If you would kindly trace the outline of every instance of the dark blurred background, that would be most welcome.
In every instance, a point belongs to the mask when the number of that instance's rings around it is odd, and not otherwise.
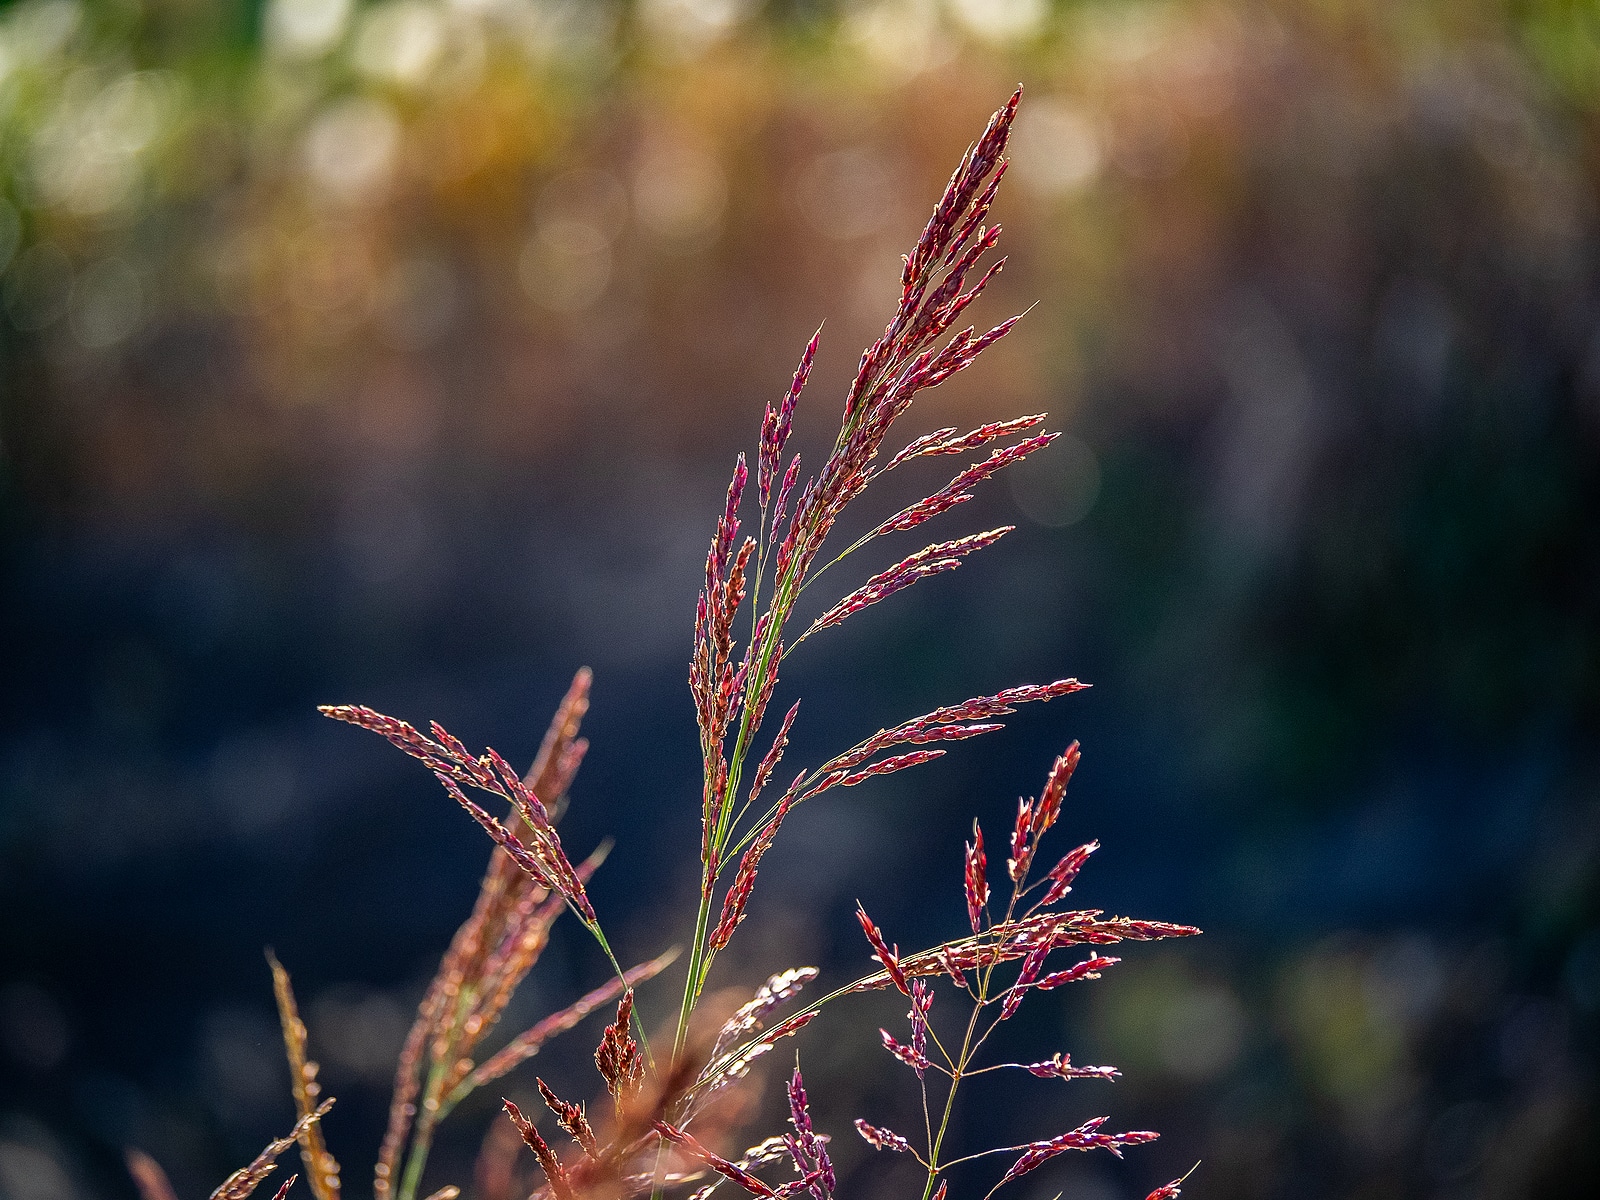
[[[31,0],[0,6],[0,267],[0,1194],[7,1200],[128,1200],[121,1147],[142,1145],[196,1198],[292,1121],[262,947],[292,968],[336,1110],[327,1127],[352,1197],[366,1194],[396,1048],[436,957],[468,907],[488,844],[415,763],[313,706],[360,701],[527,760],[573,669],[596,668],[591,750],[563,829],[576,850],[619,836],[593,890],[626,958],[685,935],[697,847],[697,749],[685,677],[697,575],[729,468],[821,320],[825,341],[796,437],[815,462],[859,352],[891,311],[899,261],[962,149],[1019,78],[1028,88],[1000,209],[1012,258],[977,319],[1037,307],[971,374],[921,399],[905,433],[1048,409],[1062,440],[943,523],[937,537],[1016,522],[1003,545],[807,644],[778,695],[806,695],[791,759],[811,763],[883,724],[1010,683],[1076,674],[1096,684],[928,767],[816,802],[785,829],[719,983],[744,986],[800,960],[845,978],[867,963],[849,911],[857,896],[905,947],[960,931],[960,843],[974,814],[994,838],[1069,739],[1086,746],[1057,846],[1104,841],[1075,895],[1087,906],[1203,925],[1204,939],[1131,948],[1105,979],[1030,1004],[1015,1045],[1123,1068],[1120,1082],[1014,1085],[962,1108],[967,1146],[1053,1134],[1096,1114],[1166,1134],[1122,1163],[1084,1156],[1013,1185],[1021,1200],[1135,1197],[1202,1160],[1187,1196],[1362,1199],[1589,1196],[1599,1175],[1600,890],[1600,6],[1583,0],[268,0]],[[823,1127],[835,1131],[849,1195],[906,1195],[909,1182],[848,1134],[850,1118],[916,1125],[913,1089],[874,1044],[899,1007],[886,999],[830,1014],[799,1043]],[[594,949],[566,929],[507,1020],[529,1022],[604,977]],[[452,1119],[429,1179],[464,1184],[493,1105],[484,1097]],[[594,1092],[587,1026],[537,1066],[576,1096]],[[947,478],[944,459],[862,501],[864,523]],[[643,997],[652,1021],[674,1007],[667,980]]]

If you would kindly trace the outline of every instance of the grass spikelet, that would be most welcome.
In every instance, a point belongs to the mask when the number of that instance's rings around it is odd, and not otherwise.
[[[1018,704],[1049,700],[1085,689],[1089,686],[1075,679],[1063,679],[1044,685],[1026,685],[1004,690],[993,695],[974,697],[955,705],[944,706],[877,733],[826,763],[819,771],[824,772],[855,767],[877,753],[895,746],[976,736],[1003,728],[1003,724],[987,721],[992,717],[1010,715]]]
[[[792,428],[793,416],[800,395],[808,380],[818,347],[821,332],[820,327],[806,346],[790,387],[777,409],[768,406],[763,426],[758,471],[758,489],[760,503],[764,516],[771,498],[774,479]],[[774,517],[774,524],[778,521],[781,517]]]
[[[819,972],[815,967],[790,968],[771,976],[756,992],[720,1029],[709,1057],[710,1062],[714,1063],[732,1046],[762,1028],[767,1017],[778,1007],[796,995],[809,983],[815,980]]]
[[[598,1162],[600,1157],[600,1149],[594,1130],[590,1125],[581,1106],[561,1100],[540,1077],[536,1082],[544,1102],[555,1116],[560,1127],[572,1137],[590,1160]]]
[[[559,1160],[533,1124],[526,1119],[516,1105],[507,1098],[502,1103],[506,1113],[526,1145],[534,1152],[553,1192],[559,1200],[572,1200],[573,1192],[565,1170]]]
[[[553,1037],[572,1028],[584,1018],[625,991],[655,976],[678,957],[678,949],[672,948],[652,960],[629,969],[621,978],[610,979],[567,1007],[542,1019],[473,1071],[460,1089],[461,1096],[501,1077],[534,1055]]]
[[[1013,827],[1010,844],[1010,855],[1007,866],[1007,874],[1014,884],[1026,874],[1032,859],[1031,833],[1033,810],[1033,802],[1029,799],[1019,797],[1018,812]]]
[[[1042,969],[1048,954],[1052,947],[1050,943],[1044,942],[1033,948],[1026,957],[1015,982],[1007,993],[1001,1010],[1000,1019],[1005,1020],[1010,1018],[1019,1008],[1029,986],[1035,983]]]
[[[923,1065],[916,1071],[921,1079],[928,1063],[927,1048],[930,1032],[929,1017],[933,999],[933,990],[923,979],[912,980],[911,1008],[907,1016],[911,1026],[911,1037],[910,1048],[913,1055]]]
[[[1092,841],[1074,849],[1062,858],[1047,876],[1049,886],[1040,902],[1041,907],[1059,902],[1072,890],[1071,885],[1089,858],[1099,847],[1098,841]]]
[[[883,967],[887,976],[901,992],[908,996],[912,995],[906,976],[898,957],[897,948],[891,949],[885,941],[879,929],[858,902],[857,917],[875,957]]]
[[[964,893],[972,932],[976,935],[983,931],[984,913],[989,897],[989,885],[987,879],[987,863],[981,826],[974,820],[973,830],[974,838],[965,848]]]
[[[759,764],[752,782],[748,803],[754,804],[769,781],[788,744],[789,734],[800,706],[798,699],[786,714],[779,731],[766,755]]]
[[[783,1139],[798,1172],[804,1177],[814,1177],[814,1182],[809,1185],[815,1200],[829,1200],[837,1188],[837,1177],[827,1149],[827,1139],[816,1132],[812,1122],[808,1097],[801,1072],[797,1065],[790,1079],[786,1091],[793,1134]]]
[[[1036,986],[1039,991],[1047,991],[1071,983],[1099,978],[1102,970],[1121,961],[1117,958],[1096,955],[1065,970],[1048,975],[1038,981]]]
[[[956,985],[965,991],[970,987],[964,974],[956,963],[948,948],[941,948],[937,955],[940,966]]]
[[[1097,1078],[1109,1081],[1121,1073],[1116,1068],[1105,1066],[1092,1066],[1076,1067],[1071,1064],[1070,1056],[1057,1052],[1051,1059],[1041,1062],[1023,1065],[1023,1069],[1036,1077],[1068,1079],[1077,1078]]]
[[[913,1153],[908,1139],[886,1128],[875,1126],[858,1117],[853,1124],[863,1139],[875,1149],[903,1153]]]
[[[896,964],[899,979],[949,974],[952,969],[967,972],[1022,960],[1043,940],[1054,950],[1076,945],[1109,945],[1126,940],[1145,941],[1197,935],[1202,931],[1195,927],[1114,917],[1102,920],[1092,909],[1080,912],[1018,918],[993,925],[980,934],[961,938],[931,949],[897,957]],[[858,980],[846,986],[845,992],[876,990],[900,984],[886,969]]]
[[[947,427],[922,436],[914,440],[894,456],[882,470],[886,472],[912,458],[963,453],[980,448],[989,442],[1037,427],[1047,418],[1044,414],[1036,414],[1005,421],[988,423],[957,437],[957,427]]]
[[[601,1042],[595,1053],[595,1060],[601,1076],[613,1098],[622,1105],[636,1093],[643,1077],[644,1067],[638,1045],[628,1031],[633,1007],[633,993],[630,987],[623,992],[614,1022],[605,1029]]]
[[[1051,1159],[1069,1151],[1107,1150],[1119,1158],[1122,1147],[1155,1141],[1160,1135],[1147,1131],[1131,1131],[1114,1134],[1104,1134],[1097,1132],[1108,1118],[1098,1117],[1073,1130],[1053,1138],[1029,1143],[1025,1151],[991,1192],[999,1187],[1036,1169]]]
[[[336,705],[321,707],[323,714],[375,732],[429,767],[455,801],[468,811],[504,851],[539,885],[560,893],[589,925],[597,918],[565,853],[543,802],[491,747],[480,757],[471,755],[458,740],[434,722],[432,740],[407,723],[361,706]],[[502,823],[465,796],[461,787],[472,787],[496,796],[508,803],[527,826],[527,845]]]
[[[708,943],[713,952],[726,946],[736,928],[744,919],[746,906],[754,885],[761,860],[771,845],[793,802],[785,796],[773,817],[757,836],[743,855],[733,882],[725,896],[721,917]]]
[[[657,1120],[655,1127],[664,1138],[686,1150],[689,1154],[750,1193],[771,1200],[777,1196],[777,1192],[748,1171],[731,1161],[718,1156],[703,1145],[692,1135],[665,1122]]]
[[[900,1042],[886,1030],[880,1028],[880,1034],[884,1048],[894,1057],[914,1070],[920,1079],[924,1074],[929,1064],[925,1054],[919,1053],[911,1047]]]
[[[1074,741],[1053,764],[1035,811],[1031,833],[1036,839],[1053,826],[1059,815],[1066,788],[1079,763],[1081,756],[1079,744]]]
[[[1198,1163],[1181,1177],[1166,1184],[1149,1193],[1145,1200],[1177,1200],[1181,1190],[1181,1186],[1198,1167]]]
[[[873,577],[822,615],[796,640],[795,646],[813,633],[840,623],[851,615],[929,576],[956,568],[964,556],[992,545],[1016,527],[1004,526],[985,532],[927,546]]]
[[[745,1077],[756,1060],[772,1050],[778,1041],[796,1034],[820,1015],[815,1007],[790,1016],[771,1029],[739,1047],[712,1060],[704,1069],[689,1091],[701,1105],[712,1096]]]
[[[320,1121],[333,1106],[333,1098],[328,1098],[316,1109],[298,1120],[288,1135],[271,1141],[250,1164],[236,1171],[211,1193],[210,1200],[245,1200],[276,1167],[276,1160],[282,1153],[295,1144],[306,1131]]]
[[[842,775],[837,781],[837,786],[846,787],[856,786],[867,779],[876,776],[890,774],[931,761],[944,755],[947,751],[940,749],[923,749],[887,758],[871,764],[858,771]]]
[[[1005,467],[1012,465],[1053,441],[1058,434],[1046,433],[993,452],[988,459],[970,466],[958,474],[942,489],[909,506],[887,519],[867,535],[867,539],[913,528],[972,498],[972,489]]]

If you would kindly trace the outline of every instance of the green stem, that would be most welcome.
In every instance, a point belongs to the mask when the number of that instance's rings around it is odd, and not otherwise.
[[[970,1058],[972,1039],[987,991],[991,966],[979,986],[979,1000],[974,1006],[953,1073],[937,1134],[929,1146],[928,1174],[922,1200],[930,1200],[940,1168],[939,1163],[939,1153],[951,1119],[956,1093]]]
[[[430,1069],[423,1093],[423,1101],[400,1184],[396,1200],[415,1200],[431,1147],[433,1132],[439,1118],[437,1110],[437,1092],[443,1079],[444,1067],[436,1063]]]
[[[597,920],[593,922],[583,921],[585,927],[595,939],[613,968],[616,976],[626,990],[629,986],[625,971],[612,950]],[[655,1061],[642,1020],[635,1009],[632,1023],[639,1043],[645,1054],[651,1068],[655,1068]]]
[[[672,1061],[676,1063],[682,1055],[687,1036],[689,1022],[698,999],[701,983],[706,944],[708,934],[711,899],[710,888],[704,888],[700,899],[693,942],[685,982],[685,989],[680,1009],[674,1041]]]
[[[791,576],[775,581],[769,621],[755,666],[746,685],[739,725],[720,802],[717,823],[710,840],[715,862],[721,863],[738,818],[744,811],[735,812],[735,801],[742,778],[742,770],[756,732],[748,699],[761,694],[777,664],[776,646],[793,602],[793,580]],[[681,1053],[689,1022],[716,953],[707,944],[707,932],[717,873],[709,873],[703,884],[696,924],[696,932],[675,1039],[674,1058]]]
[[[998,1018],[974,1044],[973,1038],[976,1031],[979,1017],[988,1001],[993,975],[998,964],[998,960],[988,964],[981,973],[974,1005],[953,1072],[937,1137],[929,1145],[928,1175],[922,1200],[930,1200],[939,1171],[953,1164],[939,1165],[939,1152],[951,1118],[956,1091],[961,1081],[967,1074],[966,1068],[998,1023]],[[1001,926],[1008,925],[1012,919],[1023,891],[1025,880],[1014,880],[1012,894]],[[991,921],[989,927],[991,934],[994,926]]]

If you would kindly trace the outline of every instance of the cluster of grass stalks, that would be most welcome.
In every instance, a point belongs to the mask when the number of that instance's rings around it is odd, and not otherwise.
[[[754,529],[743,537],[750,468],[739,456],[707,557],[689,673],[703,757],[700,881],[678,1015],[657,1051],[635,1011],[633,988],[673,965],[676,950],[625,969],[613,953],[584,884],[605,858],[605,845],[574,865],[555,826],[587,744],[579,735],[591,678],[579,671],[526,775],[491,749],[476,755],[436,723],[428,734],[362,706],[328,706],[325,714],[376,732],[423,763],[495,842],[477,901],[444,955],[400,1054],[389,1121],[373,1175],[374,1200],[418,1200],[435,1131],[464,1097],[506,1075],[598,1007],[617,1004],[594,1057],[607,1096],[593,1111],[536,1080],[545,1108],[571,1145],[561,1151],[509,1100],[507,1136],[487,1140],[478,1175],[485,1195],[509,1195],[508,1154],[525,1143],[543,1178],[532,1200],[618,1200],[693,1186],[696,1200],[729,1183],[765,1200],[833,1200],[838,1180],[797,1066],[788,1084],[789,1128],[729,1158],[738,1106],[726,1103],[762,1055],[799,1032],[828,1004],[859,992],[896,988],[910,1002],[905,1040],[882,1030],[882,1047],[911,1072],[924,1109],[919,1141],[860,1118],[854,1128],[876,1150],[911,1156],[923,1169],[922,1200],[944,1200],[950,1168],[992,1155],[1011,1158],[988,1194],[1068,1151],[1110,1151],[1154,1140],[1152,1131],[1105,1132],[1099,1116],[1053,1138],[972,1152],[946,1142],[960,1086],[981,1073],[1019,1071],[1059,1081],[1114,1078],[1114,1067],[1075,1064],[1063,1052],[1032,1062],[985,1062],[987,1040],[1032,994],[1095,978],[1115,961],[1105,946],[1193,934],[1193,928],[1061,907],[1097,842],[1071,849],[1044,872],[1034,870],[1080,757],[1075,743],[1053,763],[1038,797],[1020,800],[1004,870],[1010,893],[994,896],[982,828],[967,845],[962,881],[971,929],[938,945],[908,953],[891,944],[863,908],[857,913],[875,968],[817,1000],[796,1000],[818,972],[808,966],[778,971],[728,1020],[707,1024],[700,1004],[717,959],[742,923],[763,858],[795,808],[822,793],[921,765],[946,753],[942,744],[993,732],[1018,705],[1064,697],[1087,686],[1074,679],[1014,687],[941,707],[877,732],[814,767],[801,770],[775,800],[768,795],[800,710],[794,702],[752,767],[784,661],[801,641],[1000,540],[1009,526],[932,543],[877,573],[790,637],[791,620],[802,593],[840,561],[881,538],[915,528],[971,498],[975,486],[1053,440],[1037,415],[921,435],[877,465],[884,443],[917,394],[965,369],[1015,325],[1015,316],[982,333],[956,324],[1005,261],[977,271],[1001,232],[985,223],[1000,183],[1019,89],[963,158],[903,268],[901,303],[883,335],[863,354],[831,453],[802,486],[800,455],[784,460],[793,420],[818,347],[813,337],[785,396],[766,408],[754,470]],[[271,961],[299,1122],[216,1190],[211,1200],[245,1200],[296,1141],[316,1200],[338,1200],[341,1174],[319,1128],[332,1100],[322,1100],[287,972]],[[485,1045],[563,911],[571,912],[604,951],[615,976],[487,1055]],[[997,447],[824,562],[822,553],[840,516],[878,476],[921,458],[967,453]],[[140,1154],[129,1162],[146,1200],[172,1200],[161,1168]],[[1063,967],[1050,956],[1077,946],[1089,955]],[[1152,1192],[1149,1200],[1176,1197],[1178,1180]],[[428,1200],[453,1200],[457,1186],[437,1188]],[[935,985],[954,995],[934,1014]],[[493,796],[501,817],[467,794]]]

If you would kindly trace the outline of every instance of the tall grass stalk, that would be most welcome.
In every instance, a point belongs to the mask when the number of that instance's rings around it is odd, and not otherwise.
[[[923,1167],[922,1200],[945,1200],[951,1167],[996,1155],[1016,1156],[985,1196],[1069,1151],[1121,1150],[1156,1138],[1151,1131],[1102,1132],[1103,1116],[1048,1138],[956,1154],[947,1147],[961,1084],[982,1073],[1016,1071],[1057,1080],[1113,1079],[1114,1067],[1074,1065],[1069,1056],[978,1065],[990,1036],[1033,995],[1096,977],[1119,960],[1100,953],[1109,945],[1195,934],[1195,928],[1060,908],[1097,843],[1076,847],[1036,878],[1035,857],[1057,819],[1080,754],[1076,742],[1053,763],[1038,797],[1020,800],[1005,860],[1011,895],[998,915],[991,913],[988,855],[976,822],[960,879],[971,931],[903,955],[862,908],[856,914],[875,964],[871,972],[799,1007],[792,1002],[819,974],[809,966],[778,971],[716,1029],[706,1027],[700,1005],[717,959],[744,919],[764,857],[794,808],[819,795],[932,762],[952,743],[994,732],[1019,705],[1062,698],[1087,687],[1075,679],[1021,685],[939,707],[879,731],[796,775],[774,801],[767,791],[794,734],[800,703],[792,704],[756,759],[783,662],[804,641],[999,542],[1009,525],[934,542],[893,562],[792,634],[798,599],[828,570],[886,536],[911,530],[970,500],[977,486],[1051,442],[1041,414],[922,434],[879,463],[885,443],[918,394],[968,368],[1017,324],[1014,316],[983,331],[959,321],[1005,263],[982,265],[1001,237],[988,220],[1002,177],[1019,88],[963,157],[903,265],[899,303],[883,334],[862,354],[830,452],[808,477],[786,447],[819,348],[820,332],[807,344],[788,390],[765,409],[753,471],[740,454],[708,549],[688,669],[702,756],[699,886],[669,1057],[652,1056],[632,990],[671,965],[676,949],[626,968],[613,951],[585,887],[609,846],[574,865],[555,827],[588,744],[578,735],[592,684],[587,669],[577,673],[526,775],[491,749],[476,754],[435,722],[428,733],[363,706],[326,706],[325,714],[377,733],[425,765],[494,843],[475,906],[444,954],[399,1056],[389,1119],[373,1175],[374,1200],[418,1200],[438,1127],[473,1091],[502,1079],[592,1012],[617,1004],[594,1058],[608,1098],[596,1116],[536,1078],[543,1104],[572,1145],[560,1153],[519,1107],[506,1099],[507,1135],[485,1142],[474,1200],[516,1200],[517,1146],[530,1149],[542,1180],[529,1200],[622,1200],[696,1183],[695,1200],[728,1183],[764,1200],[833,1200],[839,1182],[798,1066],[788,1082],[789,1129],[730,1158],[717,1148],[737,1133],[725,1096],[739,1089],[760,1058],[810,1024],[824,1006],[856,993],[894,988],[909,1000],[907,1038],[880,1029],[883,1049],[915,1075],[923,1112],[922,1144],[859,1118],[854,1127],[872,1148],[913,1157]],[[340,1171],[319,1130],[332,1100],[322,1100],[287,970],[271,962],[299,1118],[292,1132],[213,1193],[213,1200],[246,1200],[285,1148],[298,1141],[315,1200],[338,1200]],[[571,912],[602,950],[615,976],[486,1054],[488,1039],[563,912]],[[985,450],[938,489],[883,519],[827,561],[821,556],[838,521],[879,476],[924,459]],[[173,1200],[160,1168],[142,1155],[129,1161],[145,1200]],[[953,1027],[932,1012],[941,985],[967,1010]],[[1066,968],[1046,969],[1053,953],[1083,945],[1091,954]],[[754,533],[739,537],[753,481]],[[1154,1190],[1148,1200],[1175,1198],[1181,1179]],[[428,1200],[455,1200],[452,1183],[433,1191]],[[769,1181],[782,1162],[794,1177]],[[489,795],[498,816],[470,795]]]

